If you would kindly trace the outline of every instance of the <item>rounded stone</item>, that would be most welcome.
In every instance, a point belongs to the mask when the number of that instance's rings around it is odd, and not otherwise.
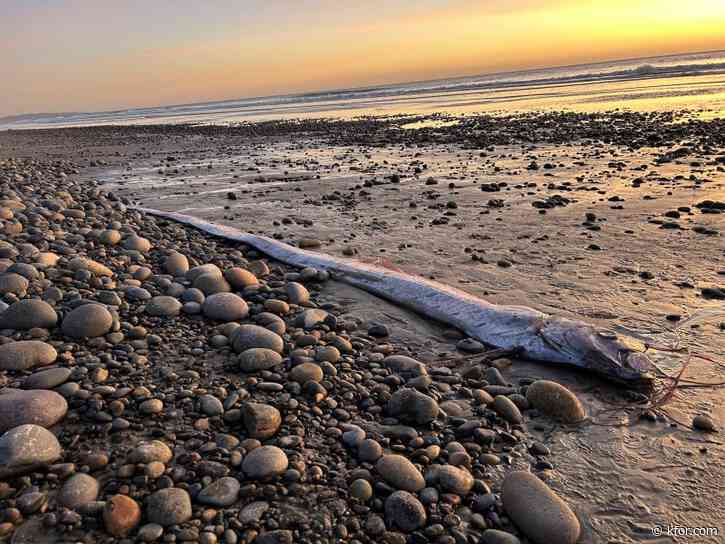
[[[148,497],[146,501],[146,514],[149,521],[163,526],[178,525],[188,521],[192,516],[192,506],[190,496],[186,490],[178,488],[173,487],[161,489],[157,491]]]
[[[523,417],[517,406],[510,399],[503,395],[499,395],[494,398],[494,401],[492,407],[499,415],[507,421],[514,424],[518,424],[523,422]]]
[[[164,270],[169,274],[175,277],[183,277],[189,270],[189,263],[186,256],[178,252],[174,251],[167,256],[164,262]]]
[[[75,339],[88,338],[93,338],[104,335],[111,330],[113,323],[113,316],[102,304],[90,303],[79,306],[66,315],[61,324],[61,330],[65,335]]]
[[[423,527],[427,519],[425,509],[420,501],[412,494],[406,491],[396,491],[389,496],[385,502],[385,515],[389,524],[405,532],[411,532]]]
[[[282,420],[280,412],[274,407],[270,405],[260,403],[246,402],[242,408],[242,416],[245,427],[249,436],[260,440],[264,440],[274,435],[280,427]]]
[[[318,383],[323,379],[323,370],[319,365],[312,363],[302,363],[292,368],[289,374],[290,379],[301,384],[303,384],[311,381]]]
[[[235,289],[242,290],[247,287],[256,286],[260,283],[255,275],[247,270],[237,267],[226,269],[223,276],[229,284]]]
[[[523,471],[515,471],[508,474],[504,480],[502,487],[502,500],[505,511],[520,530],[533,542],[540,544],[547,544],[554,542],[561,544],[575,544],[580,536],[580,525],[576,516],[565,502],[543,482],[533,474]]]
[[[209,295],[217,293],[229,292],[231,291],[231,287],[224,277],[215,273],[209,273],[198,276],[193,283],[193,287],[202,291],[205,295]]]
[[[0,479],[23,474],[37,470],[58,460],[62,454],[62,449],[55,435],[41,426],[30,424],[25,424],[13,428],[0,436]]]
[[[90,475],[83,473],[77,473],[67,480],[63,485],[56,498],[59,504],[71,509],[76,509],[81,506],[97,499],[100,488],[98,481]]]
[[[249,310],[247,303],[240,297],[235,294],[226,292],[211,294],[204,301],[202,305],[202,311],[205,317],[213,320],[226,322],[242,320],[248,316]]]
[[[257,372],[263,370],[268,370],[282,363],[282,357],[278,352],[265,348],[253,348],[243,351],[238,357],[239,367],[241,371],[249,373]]]
[[[0,346],[0,370],[26,370],[34,368],[38,366],[44,366],[53,363],[57,357],[57,352],[55,348],[49,344],[41,341],[31,340],[19,341],[6,344]]]
[[[387,405],[387,409],[390,414],[404,421],[425,425],[436,419],[440,410],[436,400],[415,389],[409,388],[403,388],[394,393]]]
[[[371,484],[367,480],[363,479],[357,479],[351,483],[349,490],[350,496],[362,502],[367,502],[371,497],[372,499],[373,491]]]
[[[574,393],[563,386],[555,382],[544,380],[538,380],[529,386],[526,393],[526,398],[532,407],[552,418],[557,419],[565,423],[576,423],[580,422],[586,418],[586,413],[581,403]]]
[[[413,492],[417,492],[425,487],[425,480],[420,472],[411,461],[401,455],[389,454],[381,457],[376,463],[375,468],[377,471],[386,482],[397,489]]]
[[[405,378],[410,378],[427,375],[427,371],[424,364],[410,357],[399,355],[392,355],[387,357],[383,361],[383,365],[394,373],[400,375]]]
[[[141,517],[141,511],[137,502],[131,498],[125,495],[118,494],[113,496],[105,502],[103,513],[103,520],[107,532],[117,538],[123,538],[140,523]]]
[[[103,244],[112,246],[116,245],[120,242],[122,238],[121,233],[117,230],[110,229],[102,231],[99,235],[99,241]]]
[[[22,385],[23,389],[51,389],[65,383],[70,377],[72,373],[71,369],[67,368],[50,368],[52,369],[43,370],[33,373],[25,379]]]
[[[209,394],[204,394],[199,399],[199,408],[201,412],[210,417],[220,416],[224,411],[223,405],[221,401],[213,395]]]
[[[467,470],[451,465],[432,465],[428,470],[426,477],[426,481],[430,484],[437,484],[443,492],[453,493],[464,498],[471,490],[474,484],[474,478]]]
[[[0,276],[0,294],[14,294],[20,298],[26,295],[29,284],[28,279],[16,273],[5,273]]]
[[[62,419],[67,413],[68,405],[65,399],[55,391],[41,390],[27,390],[7,389],[0,392],[0,433],[14,427],[27,424],[38,425],[42,427],[50,427]]]
[[[266,328],[255,325],[245,324],[237,328],[233,333],[230,339],[234,350],[239,353],[251,348],[264,348],[269,349],[281,354],[284,349],[284,342],[282,337]]]
[[[367,462],[375,462],[382,456],[383,452],[382,446],[375,440],[369,438],[362,441],[358,446],[357,455],[360,461]]]
[[[160,295],[152,298],[146,305],[146,313],[152,316],[159,317],[173,317],[179,315],[182,305],[176,298],[170,296]]]
[[[192,268],[186,273],[185,277],[193,284],[199,276],[210,273],[222,277],[223,275],[221,269],[217,266],[213,264],[203,264]]]
[[[36,328],[50,329],[56,325],[58,318],[56,311],[47,302],[37,299],[24,299],[10,305],[4,312],[0,313],[0,329],[7,329],[26,330]]]
[[[137,251],[141,253],[146,253],[150,250],[152,246],[151,242],[147,239],[136,235],[131,235],[123,240],[123,247],[128,250]]]
[[[196,500],[202,504],[219,508],[230,506],[236,502],[239,494],[240,484],[236,478],[230,477],[222,477],[206,487],[197,495]]]
[[[512,534],[504,531],[493,529],[488,529],[482,533],[481,540],[480,539],[481,544],[522,544],[519,538]]]
[[[253,450],[245,456],[242,465],[242,469],[246,476],[252,479],[263,480],[267,480],[280,475],[288,468],[288,459],[285,453],[280,448],[273,446],[261,446]]]
[[[147,464],[153,462],[160,462],[166,464],[173,458],[173,452],[165,443],[158,440],[152,440],[154,441],[139,443],[130,453],[128,457],[128,463],[135,463]]]
[[[292,304],[302,305],[308,303],[310,299],[310,294],[308,290],[302,284],[295,282],[289,282],[286,286],[286,291],[289,302]]]

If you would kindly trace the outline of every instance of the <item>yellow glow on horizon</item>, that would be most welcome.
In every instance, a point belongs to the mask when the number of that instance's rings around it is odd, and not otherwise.
[[[27,112],[43,110],[38,104],[66,101],[54,109],[85,110],[181,103],[361,86],[468,75],[692,51],[725,49],[725,0],[522,0],[493,10],[491,2],[462,0],[392,18],[370,18],[344,24],[288,25],[283,21],[264,32],[249,34],[242,28],[220,28],[216,40],[200,40],[189,34],[156,45],[144,44],[122,48],[108,57],[84,51],[83,61],[53,71],[52,85],[38,85],[52,68],[42,64],[17,71],[17,89],[23,89],[23,97],[16,99]]]

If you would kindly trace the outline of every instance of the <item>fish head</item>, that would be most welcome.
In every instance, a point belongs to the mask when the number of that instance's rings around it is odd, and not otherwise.
[[[610,331],[599,329],[586,323],[560,318],[548,319],[541,332],[546,343],[568,355],[571,363],[584,369],[593,371],[609,379],[637,388],[651,388],[654,382],[655,368],[652,362],[644,352],[644,347],[633,340]]]

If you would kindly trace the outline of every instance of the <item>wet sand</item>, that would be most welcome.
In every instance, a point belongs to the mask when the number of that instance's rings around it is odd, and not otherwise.
[[[147,207],[179,211],[295,243],[318,246],[320,251],[375,262],[454,285],[493,302],[523,304],[547,312],[588,320],[658,346],[681,346],[720,362],[692,359],[685,377],[704,382],[724,382],[725,316],[690,324],[687,318],[724,309],[723,301],[706,297],[708,288],[725,286],[725,213],[717,203],[725,203],[725,132],[721,121],[678,123],[671,117],[621,115],[603,117],[526,117],[407,130],[399,128],[403,121],[314,124],[251,125],[229,130],[158,127],[0,133],[0,157],[31,155],[42,159],[72,157],[87,164],[81,174]],[[547,472],[551,484],[578,513],[584,528],[583,542],[670,542],[652,539],[652,526],[725,527],[722,511],[725,446],[720,434],[708,435],[684,427],[697,413],[709,414],[721,427],[725,420],[722,389],[682,389],[666,408],[672,418],[641,418],[634,404],[618,407],[625,399],[619,388],[575,370],[517,361],[503,375],[513,384],[523,377],[544,376],[570,387],[586,405],[593,421],[577,428],[565,428],[546,421],[529,421],[528,432],[551,448],[555,469]],[[344,297],[356,314],[387,324],[418,358],[430,363],[455,354],[441,327],[353,289],[333,283],[334,298]],[[675,373],[685,358],[654,350],[653,357],[662,369]]]

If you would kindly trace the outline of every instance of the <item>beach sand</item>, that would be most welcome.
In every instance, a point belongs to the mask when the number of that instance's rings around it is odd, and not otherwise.
[[[335,255],[344,255],[442,281],[495,303],[525,305],[550,313],[592,322],[654,346],[680,348],[709,358],[691,358],[684,377],[701,382],[722,382],[725,357],[725,319],[723,301],[712,298],[725,283],[725,122],[719,120],[679,122],[674,114],[595,114],[466,119],[405,130],[397,119],[338,122],[268,123],[226,129],[210,127],[127,127],[0,133],[0,157],[31,157],[42,160],[70,160],[83,166],[78,175],[143,206],[185,213]],[[722,388],[680,389],[660,414],[642,413],[622,389],[578,370],[517,360],[502,373],[509,384],[531,376],[550,379],[568,386],[585,405],[591,420],[573,428],[542,419],[526,420],[526,433],[552,450],[542,475],[576,512],[584,530],[581,542],[670,542],[652,537],[653,526],[717,527],[725,532],[724,502],[725,444],[720,434],[707,434],[687,428],[696,414],[707,414],[722,426],[725,421]],[[456,355],[456,348],[443,327],[353,288],[332,281],[324,285],[323,296],[341,303],[349,315],[388,326],[395,340],[429,365]],[[664,371],[675,375],[687,358],[684,354],[653,350],[652,357]],[[511,454],[507,463],[489,469],[494,490],[511,467],[529,468],[529,459]],[[694,323],[687,319],[711,314],[715,317]]]

